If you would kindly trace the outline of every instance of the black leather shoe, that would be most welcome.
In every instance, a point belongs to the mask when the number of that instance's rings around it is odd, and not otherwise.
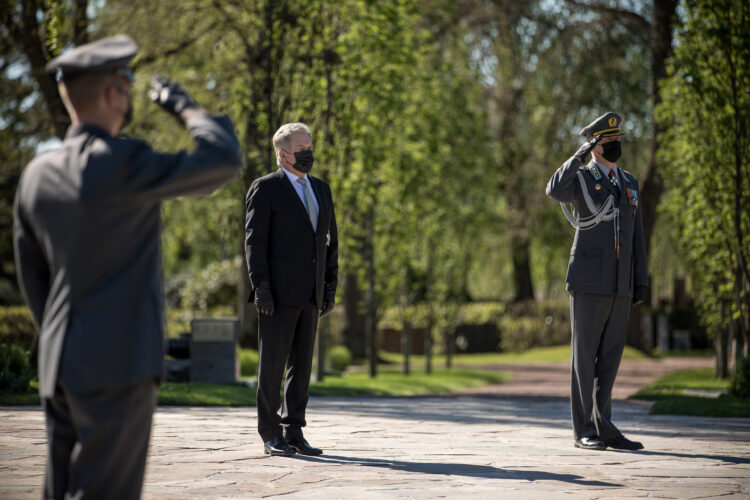
[[[298,453],[302,455],[307,455],[312,456],[321,455],[324,451],[321,449],[312,447],[301,434],[300,435],[286,436],[285,437],[286,442],[291,449]]]
[[[617,449],[630,450],[639,450],[644,448],[641,442],[632,441],[623,436],[621,436],[615,439],[606,439],[602,441],[606,446]]]
[[[584,437],[575,441],[575,447],[583,449],[596,450],[606,450],[606,444],[597,438],[599,437],[594,436],[590,437]]]
[[[294,455],[294,450],[287,444],[285,440],[279,437],[276,437],[268,441],[264,442],[264,452],[266,455],[277,456],[284,456],[286,457]]]

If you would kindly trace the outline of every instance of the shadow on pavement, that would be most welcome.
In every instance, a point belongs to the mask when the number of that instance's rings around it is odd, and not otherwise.
[[[571,474],[562,474],[539,471],[526,471],[503,469],[491,466],[455,463],[419,462],[413,462],[385,459],[377,459],[329,455],[317,457],[294,455],[294,458],[305,461],[320,463],[380,467],[403,472],[456,476],[535,481],[556,481],[565,482],[581,486],[608,487],[623,487],[621,484],[587,480],[580,476]]]
[[[694,454],[671,452],[667,452],[646,450],[630,451],[610,449],[606,450],[617,453],[624,453],[651,456],[659,456],[672,457],[684,459],[692,459],[715,460],[737,465],[744,464],[750,464],[750,457],[739,457],[715,455]]]

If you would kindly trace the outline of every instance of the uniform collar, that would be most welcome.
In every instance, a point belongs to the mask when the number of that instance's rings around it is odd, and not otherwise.
[[[75,126],[70,126],[67,131],[65,138],[69,138],[86,133],[89,134],[94,135],[105,138],[112,138],[109,132],[103,128],[96,125],[85,123],[81,123]]]
[[[597,166],[605,177],[608,177],[610,170],[614,170],[616,177],[621,177],[619,170],[616,163],[611,169],[605,165],[595,161],[596,166]]]

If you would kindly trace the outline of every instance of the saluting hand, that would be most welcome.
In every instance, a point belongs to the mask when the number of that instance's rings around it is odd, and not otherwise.
[[[596,145],[603,137],[600,135],[595,138],[581,145],[574,155],[577,158],[583,163],[586,157]]]
[[[153,75],[150,81],[150,86],[149,97],[166,111],[181,119],[181,113],[186,110],[192,108],[198,108],[198,106],[180,86],[167,78],[159,75]]]
[[[255,290],[255,298],[254,302],[258,313],[269,316],[273,316],[275,310],[272,292],[268,283],[259,283]]]

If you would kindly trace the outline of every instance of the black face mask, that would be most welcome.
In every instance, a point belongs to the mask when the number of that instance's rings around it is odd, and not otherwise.
[[[311,169],[313,165],[314,159],[312,150],[307,149],[309,150],[305,150],[294,152],[294,155],[296,162],[293,166],[295,169],[303,173],[308,173]]]
[[[602,145],[603,151],[602,156],[608,161],[613,163],[617,161],[621,155],[621,143],[619,140],[606,143]]]

